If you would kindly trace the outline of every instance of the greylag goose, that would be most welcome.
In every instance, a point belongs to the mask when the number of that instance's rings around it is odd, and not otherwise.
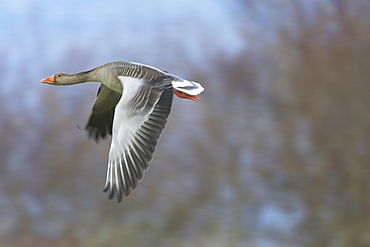
[[[42,80],[40,82],[55,85],[69,85],[93,81],[101,83],[87,124],[84,128],[94,140],[105,139],[108,134],[112,136],[104,192],[108,192],[110,200],[116,196],[118,202],[122,201],[123,196],[128,197],[132,191],[136,189],[138,182],[142,180],[152,158],[156,145],[161,133],[164,128],[171,109],[173,93],[179,97],[193,100],[198,102],[201,100],[196,96],[205,89],[198,83],[186,80],[153,67],[133,62],[117,61],[105,64],[88,71],[74,74],[59,73]]]

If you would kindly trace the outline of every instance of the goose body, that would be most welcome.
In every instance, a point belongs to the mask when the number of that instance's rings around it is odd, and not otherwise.
[[[58,73],[43,80],[40,82],[56,85],[69,85],[93,81],[101,83],[87,124],[84,128],[94,140],[105,139],[108,135],[112,135],[112,139],[109,154],[106,179],[104,191],[109,193],[109,199],[116,197],[119,203],[123,197],[127,197],[136,188],[138,183],[143,177],[153,156],[157,142],[166,123],[171,109],[173,94],[181,98],[191,99],[197,102],[201,100],[196,96],[205,89],[198,83],[186,80],[153,67],[137,63],[122,61],[108,63],[88,71],[74,74]]]

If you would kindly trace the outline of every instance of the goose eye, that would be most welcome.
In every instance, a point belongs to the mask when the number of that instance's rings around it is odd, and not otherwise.
[[[61,74],[57,74],[57,77],[61,77]]]

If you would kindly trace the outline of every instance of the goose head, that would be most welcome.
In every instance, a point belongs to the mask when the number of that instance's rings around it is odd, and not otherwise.
[[[76,74],[60,73],[56,73],[56,74],[42,80],[40,81],[43,83],[57,85],[69,85],[81,83],[86,81],[86,77],[81,73]]]

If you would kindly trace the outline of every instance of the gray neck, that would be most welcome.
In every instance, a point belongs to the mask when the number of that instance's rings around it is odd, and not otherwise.
[[[107,87],[114,91],[119,92],[117,93],[122,93],[122,87],[117,77],[107,71],[107,68],[101,67],[97,67],[97,68],[87,71],[74,74],[71,74],[72,78],[70,78],[70,83],[67,84],[73,84],[88,82],[98,82],[105,85]],[[66,84],[62,83],[65,85],[68,85]]]

